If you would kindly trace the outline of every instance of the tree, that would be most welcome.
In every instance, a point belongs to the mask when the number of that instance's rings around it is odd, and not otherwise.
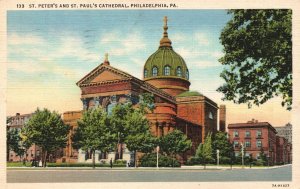
[[[232,145],[227,137],[227,133],[218,131],[213,137],[212,147],[213,151],[213,158],[216,159],[217,159],[217,155],[216,151],[219,150],[220,162],[221,163],[230,163],[231,158],[233,151],[234,153],[233,145]]]
[[[205,142],[203,144],[199,144],[198,148],[197,148],[195,156],[196,156],[197,159],[198,157],[204,166],[204,170],[206,167],[206,163],[207,163],[213,160],[212,151],[212,137],[210,132],[205,139]]]
[[[115,152],[119,155],[118,158],[120,158],[120,154],[118,154],[118,146],[121,145],[121,148],[124,142],[125,138],[128,134],[125,127],[126,123],[126,117],[131,117],[127,115],[130,114],[134,111],[134,110],[131,103],[128,103],[124,104],[118,104],[112,109],[111,120],[110,118],[111,124],[111,126],[113,130],[117,135],[117,140]],[[122,151],[122,150],[123,149],[119,150]]]
[[[84,112],[82,118],[78,122],[78,127],[76,128],[72,138],[74,148],[91,151],[92,153],[93,168],[95,168],[95,150],[99,150],[102,152],[108,152],[113,150],[116,144],[116,137],[117,139],[116,133],[114,133],[110,126],[110,121],[106,112],[101,108],[96,108],[94,109],[90,109]]]
[[[267,165],[269,160],[263,149],[264,148],[261,148],[259,158],[261,161],[263,165]]]
[[[46,160],[49,153],[57,149],[62,148],[66,146],[67,138],[69,131],[69,126],[65,125],[62,120],[60,115],[54,111],[52,112],[47,109],[42,109],[44,110],[37,109],[33,115],[28,121],[22,129],[21,132],[22,141],[27,144],[26,145],[30,146],[34,143],[42,149],[42,164],[44,168],[46,165]]]
[[[136,152],[139,151],[144,153],[148,153],[152,151],[157,144],[157,139],[151,135],[149,127],[149,123],[147,119],[143,113],[137,109],[135,109],[132,113],[128,114],[125,118],[125,128],[127,135],[124,142],[129,150],[134,152],[134,163],[136,167]]]
[[[224,48],[225,55],[219,60],[225,67],[220,76],[227,82],[216,90],[225,94],[223,100],[229,100],[235,103],[248,103],[249,108],[254,104],[258,106],[264,103],[275,96],[282,96],[282,106],[286,106],[288,110],[292,110],[292,40],[292,10],[287,9],[247,10],[229,10],[228,13],[232,15],[231,19],[222,30],[220,40]]]
[[[117,133],[117,139],[116,152],[119,156],[120,159],[120,154],[118,154],[118,146],[123,146],[121,145],[125,142],[128,146],[129,140],[134,144],[129,144],[129,145],[133,146],[139,142],[138,138],[141,136],[146,137],[145,140],[150,140],[143,143],[147,143],[152,144],[153,140],[149,131],[149,125],[145,121],[144,115],[148,112],[154,110],[154,99],[153,94],[148,93],[144,93],[139,96],[139,104],[135,107],[131,102],[122,104],[117,104],[112,110],[111,119],[111,125],[114,132]],[[135,147],[130,147],[133,149],[140,150]],[[142,148],[144,146],[139,146]],[[120,151],[122,152],[122,148]],[[138,126],[138,128],[135,127]],[[131,123],[134,122],[136,123]]]
[[[187,136],[182,132],[178,130],[175,130],[171,132],[160,138],[160,147],[161,151],[167,155],[173,157],[174,159],[176,155],[180,153],[184,153],[185,152],[191,148],[192,144],[191,140],[187,139]]]
[[[7,161],[9,161],[9,151],[11,150],[18,154],[20,154],[16,152],[18,152],[20,147],[19,148],[20,138],[19,133],[17,129],[7,129],[7,134],[6,132],[7,141],[6,139],[7,145]]]

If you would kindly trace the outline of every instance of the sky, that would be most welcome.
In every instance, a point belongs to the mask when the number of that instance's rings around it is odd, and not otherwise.
[[[168,33],[174,50],[184,58],[190,71],[190,90],[197,90],[220,105],[225,104],[227,108],[227,123],[247,122],[252,119],[269,122],[274,126],[282,126],[291,121],[291,113],[281,106],[281,98],[276,98],[258,107],[254,106],[249,110],[247,104],[236,105],[231,102],[221,100],[223,95],[215,90],[225,82],[219,77],[223,67],[218,61],[223,54],[219,38],[222,29],[231,17],[223,10],[113,10],[47,11],[18,11],[7,11],[7,115],[13,115],[18,112],[22,114],[34,112],[37,107],[58,111],[60,113],[82,109],[82,104],[80,100],[80,89],[75,83],[97,66],[103,62],[105,53],[108,53],[111,66],[118,68],[138,78],[142,79],[143,66],[149,56],[157,50],[163,31],[163,17],[168,15]]]

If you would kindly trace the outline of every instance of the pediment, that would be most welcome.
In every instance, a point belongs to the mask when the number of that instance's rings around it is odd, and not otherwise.
[[[78,86],[92,84],[100,83],[105,82],[122,80],[127,79],[132,77],[132,76],[117,69],[110,66],[105,66],[103,65],[96,68],[85,76],[79,81],[77,83]]]
[[[118,80],[125,79],[125,77],[112,72],[108,70],[104,70],[89,81],[91,82],[89,83],[96,83],[106,81]]]

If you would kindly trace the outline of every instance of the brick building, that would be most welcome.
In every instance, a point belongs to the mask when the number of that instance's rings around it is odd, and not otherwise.
[[[7,125],[7,130],[16,129],[20,132],[21,129],[30,118],[33,114],[24,114],[16,113],[16,115],[14,116],[8,116],[9,121],[10,120]],[[23,158],[24,158],[28,161],[35,159],[39,160],[40,158],[41,153],[41,149],[37,146],[36,145],[32,145],[25,153]],[[18,161],[22,160],[20,158],[14,151],[10,150],[8,154],[7,160],[10,161]]]
[[[257,120],[253,120],[246,123],[237,123],[228,125],[228,131],[230,140],[233,144],[236,157],[240,152],[242,144],[244,146],[245,156],[250,156],[250,153],[253,158],[259,158],[262,149],[267,157],[270,165],[287,163],[291,163],[292,159],[291,149],[292,147],[286,138],[277,136],[277,131],[272,125],[267,122],[258,122]]]
[[[159,48],[146,60],[143,71],[143,80],[137,78],[125,72],[114,67],[109,61],[107,54],[103,63],[102,63],[76,83],[81,88],[81,98],[83,105],[83,110],[100,106],[109,112],[118,103],[131,102],[134,104],[139,104],[139,95],[143,93],[151,93],[154,95],[155,107],[154,112],[146,115],[150,123],[151,133],[156,136],[162,136],[175,129],[179,129],[186,134],[193,144],[192,149],[186,153],[178,157],[181,161],[186,161],[189,156],[194,155],[197,147],[204,139],[208,132],[217,132],[218,110],[218,105],[207,97],[196,91],[189,91],[190,82],[189,79],[189,71],[187,65],[182,57],[173,50],[172,43],[168,37],[167,28],[167,19],[165,16],[163,30],[163,36],[159,44]],[[79,112],[67,112],[63,114],[65,123],[71,122],[74,128],[80,116]],[[101,154],[101,152],[96,152],[96,158],[99,161],[110,159],[113,154]],[[78,161],[90,161],[88,157],[88,152],[79,151],[78,156]],[[64,158],[68,160],[73,151],[69,142],[66,151]],[[126,151],[126,146],[123,146],[121,153],[125,155],[122,159],[131,158],[130,152]],[[222,119],[225,124],[225,112],[223,111]]]
[[[267,156],[269,160],[270,165],[275,164],[276,162],[276,131],[274,127],[267,122],[258,122],[257,120],[253,120],[246,123],[237,123],[228,125],[228,131],[230,139],[234,146],[234,150],[237,156],[241,149],[241,143],[244,147],[245,156],[250,156],[250,153],[253,158],[259,158],[261,150],[262,149]]]

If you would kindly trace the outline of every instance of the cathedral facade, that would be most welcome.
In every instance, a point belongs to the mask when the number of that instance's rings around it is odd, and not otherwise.
[[[199,144],[203,142],[206,136],[209,132],[216,133],[218,122],[220,122],[220,128],[225,128],[225,106],[220,106],[220,111],[221,115],[219,120],[219,106],[213,101],[199,92],[195,91],[190,91],[189,70],[187,65],[183,58],[177,53],[173,49],[171,41],[168,36],[167,18],[164,17],[163,36],[159,43],[158,49],[146,60],[143,70],[143,79],[137,78],[125,72],[114,67],[114,62],[110,63],[108,59],[108,55],[106,55],[104,62],[98,66],[76,83],[81,90],[81,99],[83,106],[82,111],[64,112],[63,117],[65,123],[69,124],[73,129],[77,127],[77,121],[81,116],[83,111],[91,108],[100,106],[109,112],[118,103],[124,103],[129,101],[135,104],[139,104],[139,95],[145,93],[151,93],[154,97],[155,108],[153,112],[146,115],[150,124],[151,133],[155,136],[160,137],[176,129],[181,130],[192,142],[192,149],[178,157],[184,163],[188,158],[194,154]],[[67,154],[61,161],[75,161],[84,162],[89,161],[90,158],[87,152],[73,150],[71,140],[69,140],[64,154]],[[98,152],[95,157],[100,161],[104,161],[116,157],[114,153],[106,154],[102,154]],[[124,147],[119,151],[123,160],[131,160],[131,153]]]

